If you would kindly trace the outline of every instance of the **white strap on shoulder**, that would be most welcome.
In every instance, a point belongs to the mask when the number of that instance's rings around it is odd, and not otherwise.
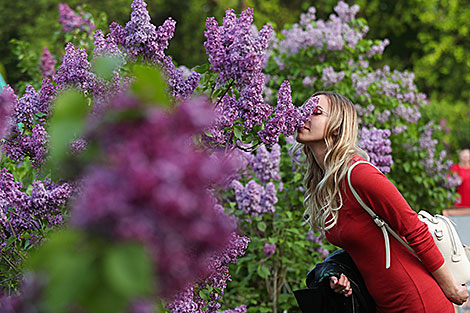
[[[362,163],[368,164],[372,166],[378,170],[374,165],[369,162],[365,161],[356,161],[349,169],[347,175],[348,184],[352,193],[358,202],[365,211],[371,216],[373,220],[376,224],[382,231],[384,238],[385,243],[386,261],[386,269],[390,268],[390,246],[388,233],[389,231],[392,235],[394,237],[409,250],[417,257],[412,248],[380,217],[368,206],[362,200],[352,185],[350,176],[353,169],[358,165]]]

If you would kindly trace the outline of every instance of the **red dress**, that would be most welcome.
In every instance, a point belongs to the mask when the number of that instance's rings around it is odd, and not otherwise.
[[[439,268],[443,264],[444,260],[427,228],[426,224],[422,223],[393,184],[380,172],[368,164],[359,164],[353,170],[351,176],[352,184],[364,202],[386,221],[399,234],[405,238],[420,258],[422,263],[398,241],[390,235],[391,259],[391,265],[389,269],[385,269],[385,244],[382,232],[369,215],[357,202],[347,185],[347,178],[342,192],[343,206],[339,211],[337,224],[331,229],[326,232],[326,237],[331,243],[343,248],[351,255],[362,275],[370,293],[377,305],[377,312],[390,313],[404,312],[409,313],[454,313],[454,308],[430,273]],[[352,161],[363,160],[360,156],[356,156]]]
[[[450,169],[453,172],[457,173],[460,177],[462,181],[461,185],[457,187],[457,191],[459,195],[459,197],[454,205],[457,207],[470,207],[470,168],[464,168],[459,166],[459,164],[453,164]]]

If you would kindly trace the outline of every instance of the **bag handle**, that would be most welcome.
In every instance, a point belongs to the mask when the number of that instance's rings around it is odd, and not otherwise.
[[[349,187],[355,198],[361,206],[372,218],[375,223],[382,231],[384,238],[385,243],[386,261],[386,269],[390,268],[390,246],[388,232],[411,252],[419,259],[419,258],[409,244],[400,236],[380,217],[369,207],[363,201],[352,185],[350,177],[353,169],[358,165],[362,163],[368,164],[372,166],[378,170],[374,165],[369,162],[365,161],[357,161],[350,167],[347,174],[347,178]]]

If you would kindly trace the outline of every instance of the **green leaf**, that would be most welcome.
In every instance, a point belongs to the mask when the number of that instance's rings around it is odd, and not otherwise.
[[[270,275],[270,271],[269,270],[266,266],[262,265],[260,265],[257,270],[257,274],[262,278],[264,279],[268,277]]]
[[[118,56],[100,56],[95,60],[94,65],[94,72],[101,77],[106,80],[110,80],[112,78],[113,72],[114,71],[120,67],[123,62],[123,58]]]
[[[141,65],[135,65],[132,70],[132,73],[135,78],[131,88],[135,95],[144,102],[148,104],[160,106],[168,108],[171,107],[168,97],[166,89],[167,87],[166,83],[158,69],[153,67]]]
[[[70,142],[79,137],[82,133],[85,121],[85,118],[88,113],[90,108],[88,102],[82,94],[74,89],[58,96],[56,100],[53,104],[53,114],[51,118],[49,130],[50,140],[50,157],[49,167],[51,168],[62,161],[65,157],[69,149]]]
[[[242,139],[242,135],[243,133],[241,127],[239,125],[235,125],[237,126],[234,126],[233,131],[234,129],[234,134],[237,139]]]
[[[150,293],[153,281],[152,266],[149,256],[145,252],[142,246],[135,244],[122,244],[114,246],[108,250],[104,260],[104,270],[105,278],[113,289],[119,294],[124,297],[133,297],[138,295],[140,296]]]
[[[267,227],[265,222],[261,221],[262,222],[258,222],[257,225],[258,229],[263,232],[265,231]]]

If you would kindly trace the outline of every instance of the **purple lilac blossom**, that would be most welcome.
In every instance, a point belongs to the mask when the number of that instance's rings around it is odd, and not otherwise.
[[[249,242],[249,238],[240,235],[232,231],[228,244],[209,258],[208,270],[209,274],[205,279],[196,283],[200,290],[208,287],[220,289],[220,293],[216,292],[209,293],[209,301],[202,299],[199,294],[194,292],[194,286],[191,285],[185,288],[182,292],[178,293],[168,305],[168,309],[173,313],[185,312],[204,313],[202,312],[213,313],[219,312],[220,307],[223,294],[227,286],[227,282],[231,280],[228,265],[232,263],[236,263],[238,258],[245,254]]]
[[[386,46],[388,46],[390,42],[388,39],[384,39],[384,40],[379,42],[377,45],[373,45],[369,51],[366,54],[367,57],[370,58],[375,55],[379,55],[383,54],[383,52]]]
[[[307,234],[307,238],[305,238],[309,241],[312,241],[314,246],[314,251],[318,253],[323,256],[323,258],[327,257],[329,255],[329,251],[327,249],[323,248],[323,241],[321,237],[314,234],[314,232],[310,231]]]
[[[233,180],[231,187],[234,189],[238,208],[251,216],[257,216],[276,211],[274,205],[278,200],[276,196],[276,190],[274,184],[271,182],[266,185],[266,189],[264,188],[253,180],[250,180],[244,187],[238,180]]]
[[[370,158],[370,162],[378,168],[382,172],[386,174],[390,172],[390,168],[393,163],[391,152],[392,153],[391,142],[388,138],[391,134],[390,130],[386,129],[378,129],[374,127],[370,129],[363,127],[359,132],[360,139],[358,145],[362,149],[367,152]]]
[[[49,115],[52,102],[55,98],[57,93],[55,88],[51,81],[47,78],[43,79],[41,88],[39,92],[40,94],[40,98],[38,110],[40,112],[47,116]],[[39,118],[39,120],[42,124],[45,122],[45,118]]]
[[[34,115],[39,111],[40,104],[41,104],[39,95],[36,91],[32,85],[28,85],[25,92],[21,98],[20,97],[16,103],[14,117],[16,123],[21,123],[30,128],[32,127],[34,119]]]
[[[131,59],[135,59],[141,55],[144,59],[152,63],[156,63],[161,64],[165,56],[164,51],[169,47],[169,41],[174,35],[176,22],[172,18],[168,18],[161,26],[157,27],[151,23],[151,19],[147,9],[147,3],[142,0],[134,0],[131,5],[132,11],[131,16],[131,20],[127,22],[125,28],[114,22],[110,26],[110,32],[116,43],[121,44],[125,49]]]
[[[253,126],[260,125],[265,121],[272,112],[272,107],[268,104],[264,103],[264,99],[262,95],[264,88],[264,74],[260,73],[254,76],[251,82],[241,90],[239,99],[238,100],[238,106],[240,111],[241,117],[244,121],[244,127],[246,131],[250,131]]]
[[[124,61],[125,54],[120,50],[116,41],[114,37],[109,33],[105,36],[101,30],[97,30],[94,34],[94,44],[93,57],[94,59],[99,56],[103,56],[114,57],[122,58]]]
[[[298,129],[304,126],[305,119],[302,115],[301,109],[297,109],[292,103],[291,88],[288,81],[284,81],[280,87],[278,96],[277,105],[274,112],[274,117],[267,121],[263,129],[258,134],[263,143],[268,146],[273,146],[279,139],[280,133],[288,136],[293,134]]]
[[[245,305],[240,305],[240,306],[233,309],[230,309],[222,311],[221,313],[246,313],[247,311],[247,306]]]
[[[12,126],[12,115],[14,111],[15,105],[17,98],[12,88],[7,85],[0,94],[0,140],[4,138],[8,135],[10,130]]]
[[[345,2],[339,2],[335,9],[337,15],[331,14],[328,21],[325,21],[320,19],[316,20],[315,11],[314,7],[309,8],[307,13],[301,15],[300,24],[295,24],[289,29],[285,29],[281,32],[285,38],[279,42],[274,44],[275,48],[281,53],[286,53],[289,55],[299,53],[302,48],[307,47],[312,47],[316,49],[343,50],[345,46],[355,47],[368,31],[368,27],[353,26],[349,24],[353,19],[359,8],[356,4],[349,8]],[[282,67],[285,66],[278,59],[278,65]]]
[[[54,183],[49,179],[42,181],[33,181],[30,195],[23,191],[23,187],[21,182],[15,180],[12,174],[5,168],[0,171],[0,224],[4,230],[0,234],[0,248],[3,249],[7,242],[8,238],[15,236],[18,238],[24,238],[26,234],[39,228],[45,225],[48,227],[55,227],[63,223],[62,213],[62,209],[66,204],[72,192],[71,187],[67,184],[58,185]],[[33,238],[28,240],[33,244],[37,244],[36,240]],[[11,260],[16,263],[17,260]],[[7,216],[7,209],[9,213]]]
[[[80,12],[80,16],[65,3],[58,3],[59,13],[59,22],[62,26],[62,30],[65,32],[70,32],[76,30],[74,29],[79,29],[83,31],[91,32],[95,27],[95,26],[90,19],[86,17],[84,12]]]
[[[328,87],[333,86],[339,83],[345,76],[345,75],[344,71],[336,72],[334,71],[333,67],[329,66],[328,66],[322,69],[322,76],[321,80],[322,82],[324,87]]]
[[[253,21],[253,10],[250,8],[241,13],[238,19],[233,9],[227,10],[221,26],[217,22],[214,17],[208,17],[206,21],[206,30],[204,34],[207,39],[204,44],[208,55],[212,71],[219,73],[218,82],[221,83],[229,81],[233,81],[236,87],[249,85],[262,71],[264,62],[266,49],[273,30],[272,25],[265,25],[258,33],[256,37],[250,27]]]
[[[92,90],[93,87],[96,83],[96,76],[90,72],[91,64],[87,61],[88,56],[84,49],[79,48],[75,49],[74,45],[70,42],[66,45],[65,54],[54,78],[58,89],[64,89],[67,87],[76,87],[82,91]]]
[[[183,70],[176,68],[170,56],[165,56],[163,62],[163,69],[170,92],[170,95],[178,100],[184,100],[189,99],[198,85],[201,76],[202,75],[192,70],[188,77],[185,78]]]
[[[39,68],[41,72],[41,76],[44,78],[52,78],[55,74],[55,66],[57,62],[52,56],[50,52],[46,46],[44,46],[43,49],[43,53],[41,57]]]
[[[275,244],[270,244],[266,242],[264,248],[264,253],[267,258],[269,258],[273,256],[277,247],[276,246]]]
[[[272,148],[271,152],[268,151],[265,146],[261,146],[257,151],[256,155],[251,159],[250,166],[253,170],[262,183],[266,183],[271,180],[279,181],[281,179],[279,173],[280,171],[279,166],[281,159],[281,153],[279,144],[275,144]]]
[[[197,151],[191,143],[191,136],[203,130],[212,120],[212,108],[204,99],[198,99],[181,103],[171,114],[157,108],[145,108],[132,95],[122,94],[109,104],[108,109],[113,111],[140,110],[144,115],[135,119],[104,124],[86,137],[93,138],[103,151],[104,160],[90,167],[84,178],[84,189],[72,206],[71,224],[116,241],[133,240],[143,243],[153,257],[156,268],[158,282],[162,295],[167,297],[184,288],[186,284],[207,273],[207,257],[226,244],[234,226],[230,219],[214,209],[215,201],[206,188],[213,184],[222,183],[235,166],[231,160],[210,157],[205,151]]]

